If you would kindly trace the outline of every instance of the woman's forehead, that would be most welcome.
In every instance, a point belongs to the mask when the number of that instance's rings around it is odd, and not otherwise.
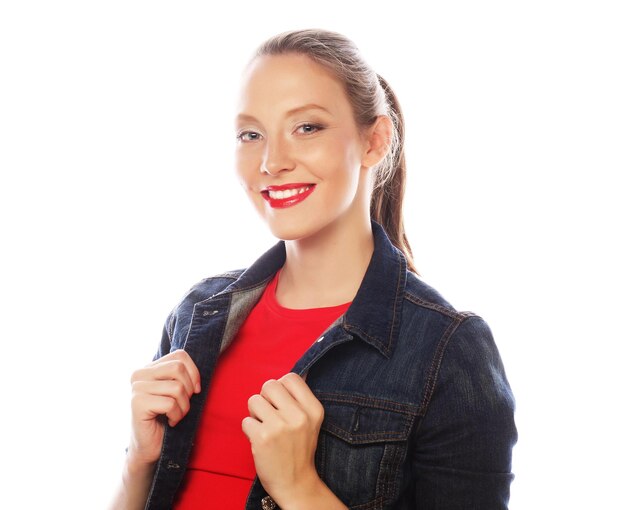
[[[289,55],[259,57],[252,62],[243,77],[240,92],[238,114],[245,116],[254,114],[251,110],[259,108],[270,108],[274,110],[279,110],[286,114],[308,105],[315,105],[325,110],[329,113],[338,113],[344,109],[347,101],[342,85],[329,70],[304,55]]]

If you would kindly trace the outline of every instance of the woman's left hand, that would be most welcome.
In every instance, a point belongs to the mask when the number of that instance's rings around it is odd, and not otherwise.
[[[321,481],[317,473],[314,462],[319,432],[324,416],[324,408],[312,392],[302,377],[294,373],[289,373],[277,380],[270,379],[264,383],[260,393],[252,396],[248,401],[249,416],[242,421],[242,429],[250,441],[257,474],[264,488],[281,507],[281,501],[296,501],[307,497],[318,488]]]

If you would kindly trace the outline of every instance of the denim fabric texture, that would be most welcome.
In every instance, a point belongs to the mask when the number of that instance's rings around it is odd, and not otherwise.
[[[492,333],[483,319],[473,313],[456,311],[440,294],[407,269],[405,256],[391,244],[382,227],[373,221],[374,252],[360,287],[350,307],[310,347],[295,364],[292,371],[307,375],[307,384],[326,409],[316,453],[316,466],[320,476],[334,493],[351,509],[499,510],[508,508],[512,450],[517,438],[514,416],[514,399]],[[216,362],[285,259],[285,245],[281,240],[248,268],[207,278],[194,286],[167,318],[156,359],[175,349],[186,349],[200,370],[203,391],[192,397],[190,413],[175,427],[166,426],[162,449],[145,509],[170,509],[177,490],[182,481]],[[270,501],[257,477],[248,496],[246,510],[259,510]]]

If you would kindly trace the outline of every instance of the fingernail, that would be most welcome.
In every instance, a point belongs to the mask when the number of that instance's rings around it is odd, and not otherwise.
[[[200,393],[201,390],[201,386],[199,382],[197,383],[196,384],[195,389],[195,393]]]

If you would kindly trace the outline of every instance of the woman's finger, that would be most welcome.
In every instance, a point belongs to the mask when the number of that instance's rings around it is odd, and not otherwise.
[[[186,414],[180,406],[176,399],[166,396],[142,393],[133,395],[131,401],[131,406],[137,419],[144,420],[152,420],[159,415],[165,415],[168,419],[169,426],[175,426]]]
[[[251,417],[263,423],[268,423],[277,417],[277,409],[272,406],[264,397],[259,394],[254,394],[248,400],[248,409]]]
[[[252,443],[256,438],[258,436],[261,429],[262,425],[259,421],[249,416],[242,419],[242,430],[250,442]]]
[[[322,421],[324,412],[323,406],[310,389],[302,377],[295,373],[291,372],[277,380],[286,390],[307,414],[315,421]]]
[[[193,387],[198,391],[195,392],[200,392],[200,381],[201,383],[200,373],[196,365],[188,353],[182,349],[176,349],[147,366],[152,366],[161,363],[172,361],[178,361],[183,363],[193,383]]]
[[[131,383],[138,381],[169,380],[176,380],[181,382],[185,387],[189,397],[197,390],[196,381],[194,381],[193,376],[189,371],[188,367],[182,360],[176,359],[170,359],[157,364],[152,364],[145,367],[134,372],[131,377]]]
[[[178,360],[182,361],[185,365],[192,380],[194,384],[194,388],[199,394],[200,388],[201,379],[199,370],[189,354],[182,349],[178,349],[173,351],[166,356],[167,357],[171,356],[173,360]]]
[[[180,381],[174,380],[158,380],[156,381],[137,381],[132,384],[133,395],[149,395],[163,397],[167,397],[175,400],[183,415],[186,415],[190,407],[190,401],[185,387]],[[160,415],[165,413],[156,413]],[[143,411],[149,411],[147,409]]]
[[[264,383],[261,389],[260,395],[268,401],[272,406],[281,411],[287,413],[302,411],[298,403],[283,384],[279,381],[271,379]]]

